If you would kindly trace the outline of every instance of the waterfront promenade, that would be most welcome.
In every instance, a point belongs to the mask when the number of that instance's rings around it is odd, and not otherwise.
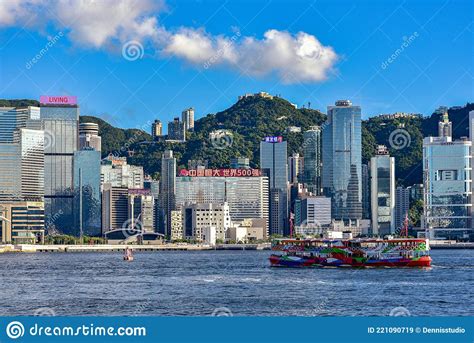
[[[145,251],[149,252],[158,251],[194,251],[217,250],[266,250],[270,249],[270,243],[256,244],[222,244],[214,246],[198,244],[173,244],[163,244],[151,245],[153,244],[139,245],[111,244],[81,245],[39,245],[21,244],[17,245],[11,244],[6,244],[0,245],[0,253],[27,252],[25,253],[46,252],[71,252],[108,252],[123,251],[128,247],[136,251]]]

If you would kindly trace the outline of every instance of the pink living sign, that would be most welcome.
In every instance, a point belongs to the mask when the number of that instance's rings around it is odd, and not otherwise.
[[[43,104],[68,105],[76,105],[77,103],[77,96],[51,96],[43,95],[41,96],[40,97],[40,103]]]

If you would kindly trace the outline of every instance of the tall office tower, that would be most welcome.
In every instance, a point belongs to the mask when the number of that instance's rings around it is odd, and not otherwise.
[[[194,129],[194,108],[191,107],[182,111],[182,121],[184,125],[185,130],[193,131]]]
[[[109,231],[123,228],[127,229],[128,211],[128,188],[124,187],[114,187],[109,183],[103,184],[102,201],[102,235]]]
[[[97,236],[101,235],[101,204],[102,202],[100,190],[101,186],[101,155],[100,151],[94,150],[90,147],[74,152],[74,225],[72,234],[77,236],[81,234],[91,236]]]
[[[353,106],[351,102],[347,100],[338,100],[334,106],[328,106],[328,119],[326,123],[323,127],[323,169],[322,182],[324,191],[326,195],[332,197],[332,214],[334,219],[342,220],[362,219],[361,145],[361,110],[359,106]]]
[[[40,115],[40,108],[38,107],[30,106],[26,108],[4,107],[0,107],[0,143],[12,143],[16,129],[25,128],[41,130]]]
[[[44,131],[41,130],[41,123],[39,120],[39,108],[33,107],[23,109],[9,108],[0,108],[0,201],[43,201],[44,193]]]
[[[173,150],[165,150],[162,157],[161,162],[160,196],[161,220],[162,226],[158,232],[170,237],[171,234],[171,211],[175,209],[176,176],[176,158],[173,157]]]
[[[370,170],[371,178],[372,230],[372,234],[382,236],[395,233],[395,159],[390,157],[386,146],[379,145],[375,156],[371,158]]]
[[[441,137],[426,137],[423,141],[424,214],[424,227],[429,230],[430,239],[473,239],[473,235],[471,211],[472,191],[471,163],[472,159],[471,150],[472,142],[466,139],[454,141],[449,135]],[[470,133],[472,137],[473,122],[470,114]]]
[[[92,149],[101,152],[101,138],[99,135],[99,125],[95,123],[88,122],[86,123],[79,123],[79,149],[81,150],[87,148],[92,148]]]
[[[288,179],[290,184],[297,184],[301,178],[301,175],[303,171],[303,157],[302,157],[297,153],[293,153],[288,159]]]
[[[110,156],[102,160],[100,173],[101,179],[101,184],[110,183],[114,187],[124,187],[132,189],[140,189],[144,188],[144,172],[142,166],[128,165],[125,157],[117,157]]]
[[[160,120],[156,120],[152,123],[151,128],[151,134],[154,140],[155,139],[160,138],[163,134],[163,126],[161,121]]]
[[[321,177],[321,167],[322,169],[321,160],[321,131],[319,127],[315,126],[304,132],[303,136],[304,140],[303,144],[304,164],[305,162],[304,171],[304,182],[308,191],[316,195],[320,195],[322,190]]]
[[[362,174],[362,218],[365,219],[370,219],[371,214],[370,201],[370,181],[369,169],[367,164],[363,164],[361,168]]]
[[[452,137],[452,122],[449,121],[448,111],[444,112],[441,119],[438,124],[438,136],[441,137]]]
[[[230,166],[231,168],[240,169],[249,169],[250,167],[250,159],[245,157],[239,157],[235,158],[231,158],[230,162]]]
[[[72,233],[74,226],[74,218],[73,205],[74,197],[73,166],[74,152],[78,150],[78,134],[79,108],[74,97],[41,97],[40,106],[41,121],[45,132],[45,217],[47,225],[46,229],[55,229],[67,234]]]
[[[399,185],[396,189],[395,210],[395,225],[396,229],[403,228],[405,219],[409,212],[410,204],[410,188],[406,188]]]
[[[143,232],[154,232],[155,225],[154,224],[155,215],[154,208],[155,199],[148,190],[129,190],[128,197],[128,218],[129,228],[133,228]]]
[[[177,117],[172,121],[168,122],[168,140],[171,140],[184,142],[186,139],[186,131],[184,123],[180,121],[178,117]]]
[[[288,212],[288,176],[287,153],[287,142],[283,141],[281,137],[268,137],[260,143],[260,167],[265,170],[269,177],[270,211],[269,230],[270,234],[274,234],[285,235],[289,233]]]
[[[154,231],[158,233],[159,223],[159,207],[160,209],[159,201],[160,183],[158,180],[154,180],[149,177],[145,179],[144,184],[144,189],[149,190],[154,199]]]

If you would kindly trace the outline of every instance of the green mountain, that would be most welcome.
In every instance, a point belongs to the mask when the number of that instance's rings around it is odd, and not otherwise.
[[[288,142],[288,153],[298,152],[302,154],[303,134],[296,132],[288,132],[287,128],[293,126],[300,127],[303,131],[314,125],[321,125],[326,119],[326,115],[316,110],[308,109],[297,109],[289,102],[276,96],[272,99],[259,97],[249,97],[242,99],[226,110],[200,118],[195,123],[195,131],[188,133],[187,143],[173,143],[161,141],[154,142],[149,134],[141,130],[116,128],[100,118],[89,116],[81,116],[81,122],[94,122],[99,124],[103,153],[104,157],[110,154],[127,157],[130,163],[143,166],[146,173],[154,175],[160,172],[162,152],[166,149],[172,149],[177,157],[179,167],[186,167],[187,160],[207,160],[210,168],[229,167],[231,157],[249,157],[253,167],[259,167],[259,143],[264,136],[283,136]],[[422,117],[386,119],[382,117],[373,117],[362,122],[362,147],[363,163],[368,163],[374,154],[377,145],[382,144],[388,147],[391,155],[396,158],[396,175],[398,184],[406,186],[422,182],[422,141],[425,136],[437,136],[439,115],[433,114],[428,117]],[[463,107],[450,109],[448,113],[453,125],[453,137],[458,138],[468,135],[468,112],[474,110],[474,103],[468,103]],[[39,106],[37,101],[24,99],[20,100],[0,100],[0,106]],[[218,130],[222,130],[220,135],[211,139],[209,133]]]

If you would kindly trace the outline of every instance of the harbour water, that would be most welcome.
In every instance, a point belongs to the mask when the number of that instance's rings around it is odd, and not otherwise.
[[[253,315],[274,316],[381,316],[391,315],[434,316],[465,316],[474,314],[474,298],[471,293],[474,288],[474,250],[432,250],[433,268],[427,269],[302,269],[270,268],[268,261],[269,251],[172,251],[135,253],[134,262],[124,262],[121,253],[35,253],[0,254],[0,315],[124,315],[128,316],[157,315],[224,315],[245,316]]]

